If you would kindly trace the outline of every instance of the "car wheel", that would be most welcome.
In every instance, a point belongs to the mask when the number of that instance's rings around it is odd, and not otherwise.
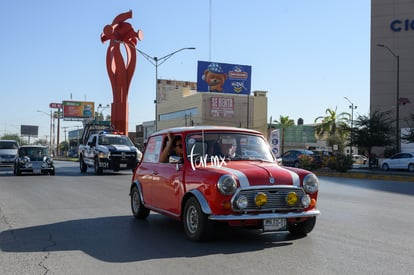
[[[201,207],[199,203],[195,197],[190,197],[187,201],[184,208],[183,219],[184,226],[185,232],[188,238],[194,241],[201,241],[210,239],[213,232],[213,226],[212,221],[208,220],[208,216],[201,211]]]
[[[94,165],[95,172],[98,176],[99,175],[103,174],[103,168],[101,167],[99,167],[99,163],[98,158],[95,158]]]
[[[385,162],[382,166],[382,168],[384,171],[388,171],[389,169],[389,165],[386,163]]]
[[[412,164],[409,164],[408,169],[410,172],[414,172],[414,164],[410,163]]]
[[[301,223],[296,223],[290,224],[288,225],[288,229],[291,234],[297,236],[303,236],[311,232],[313,229],[316,223],[316,217],[312,217]]]
[[[49,175],[54,176],[55,174],[55,170],[54,169],[50,171],[49,174]]]
[[[80,170],[83,174],[84,173],[87,171],[87,165],[84,163],[83,158],[84,157],[80,157],[79,161],[80,165]]]
[[[137,187],[135,186],[134,186],[131,191],[131,196],[130,194],[131,200],[131,209],[133,214],[135,218],[140,219],[145,219],[150,214],[150,210],[145,207],[142,203],[139,191]]]

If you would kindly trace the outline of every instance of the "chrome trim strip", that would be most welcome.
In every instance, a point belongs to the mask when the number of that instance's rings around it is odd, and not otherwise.
[[[319,215],[320,215],[320,211],[315,209],[316,210],[312,210],[304,212],[299,212],[277,213],[267,213],[253,214],[231,215],[212,215],[208,217],[210,220],[221,221],[245,220],[258,220],[274,218],[302,218],[313,217]]]

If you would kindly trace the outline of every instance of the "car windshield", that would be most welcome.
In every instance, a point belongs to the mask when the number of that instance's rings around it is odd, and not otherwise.
[[[18,146],[17,142],[13,141],[1,141],[0,144],[0,149],[17,149],[18,147]]]
[[[212,132],[204,133],[200,132],[189,135],[186,140],[187,144],[187,157],[193,159],[199,157],[206,158],[206,161],[211,161],[212,159],[223,158],[234,160],[256,160],[273,162],[274,158],[268,145],[262,137],[258,135],[235,132]]]
[[[43,160],[44,156],[48,156],[48,148],[44,148],[40,147],[39,148],[35,147],[26,147],[28,148],[22,147],[24,148],[20,148],[19,155],[21,157],[27,156],[28,157],[33,161],[39,160],[37,161]]]
[[[100,136],[98,141],[100,145],[123,145],[130,146],[130,147],[134,146],[132,142],[128,137],[124,136]]]

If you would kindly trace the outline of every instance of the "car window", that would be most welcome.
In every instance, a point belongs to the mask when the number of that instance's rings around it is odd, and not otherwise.
[[[18,143],[14,141],[1,141],[0,144],[0,149],[17,149],[18,147]]]
[[[189,159],[196,154],[207,158],[208,159],[216,157],[225,157],[233,160],[254,159],[258,159],[266,161],[274,161],[273,155],[271,152],[270,148],[264,139],[260,136],[237,132],[213,132],[203,133],[195,133],[187,136],[186,141],[187,146],[186,147],[187,151],[186,154]]]
[[[162,136],[157,136],[150,138],[145,149],[144,158],[143,157],[143,162],[155,163],[159,161],[162,144]]]

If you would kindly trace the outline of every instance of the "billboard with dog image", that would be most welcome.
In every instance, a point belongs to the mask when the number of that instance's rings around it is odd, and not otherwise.
[[[251,66],[232,64],[220,63],[216,62],[198,61],[197,78],[197,91],[202,92],[210,92],[223,93],[238,94],[249,95],[251,91]]]

